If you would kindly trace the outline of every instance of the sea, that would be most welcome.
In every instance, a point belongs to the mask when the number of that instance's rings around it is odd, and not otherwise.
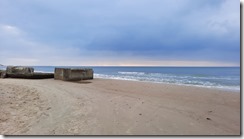
[[[112,79],[121,80],[139,81],[143,82],[162,83],[182,85],[191,86],[203,87],[208,88],[214,88],[224,90],[229,90],[233,91],[240,92],[240,67],[139,67],[105,66],[100,67],[94,66],[90,67],[90,66],[86,67],[78,66],[57,66],[55,67],[74,68],[93,68],[94,72],[94,78]],[[53,73],[55,68],[54,66],[31,66],[35,68],[35,72],[48,72]],[[0,69],[4,69],[7,67],[2,66]]]

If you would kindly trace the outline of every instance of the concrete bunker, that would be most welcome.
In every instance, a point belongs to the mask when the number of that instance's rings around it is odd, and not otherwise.
[[[58,80],[69,81],[77,81],[84,80],[93,79],[93,69],[85,68],[55,68],[54,77],[54,79]]]
[[[2,71],[0,72],[1,78],[15,78],[32,79],[41,79],[54,78],[54,74],[52,73],[42,73],[34,72],[34,68],[32,67],[16,66],[7,66],[6,71]]]

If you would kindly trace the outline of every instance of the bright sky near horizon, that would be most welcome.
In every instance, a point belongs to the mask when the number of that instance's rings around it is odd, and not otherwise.
[[[68,1],[62,0],[0,0],[0,64],[9,65],[47,65],[106,66],[207,66],[240,66],[240,0],[72,0]]]

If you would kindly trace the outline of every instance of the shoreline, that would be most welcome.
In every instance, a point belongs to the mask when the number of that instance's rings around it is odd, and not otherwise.
[[[181,78],[179,79],[173,77],[171,81],[171,77],[168,82],[166,77],[166,81],[159,79],[161,78],[156,79],[149,77],[144,78],[143,76],[142,78],[140,77],[138,78],[133,76],[129,77],[124,76],[116,75],[111,74],[111,75],[96,73],[95,71],[94,76],[95,78],[106,79],[120,80],[133,81],[143,82],[154,83],[171,84],[175,85],[200,87],[201,88],[211,88],[225,91],[229,91],[240,92],[241,87],[240,86],[240,81],[239,81],[239,85],[237,80],[239,80],[240,79],[233,78],[235,79],[227,79],[229,78],[227,75],[226,80],[234,80],[232,81],[237,83],[232,84],[228,84],[229,81],[227,83],[224,83],[225,79],[223,78],[223,83],[219,83],[218,81],[214,81],[215,80],[221,80],[222,78],[222,77],[215,77],[205,80],[204,78],[199,80],[197,76],[195,81],[195,77],[190,79],[186,78],[186,80],[184,79],[181,80]],[[55,66],[34,66],[32,67],[36,68],[36,72],[45,73],[54,73],[54,71],[53,70],[49,71],[51,68],[47,68],[45,67],[50,67],[55,68]],[[239,68],[237,67],[173,67],[176,68]],[[125,71],[121,70],[123,71],[118,71],[118,73],[141,73],[146,74],[146,72],[142,71],[127,71],[129,72]],[[174,68],[172,67],[159,67],[162,68]],[[158,73],[149,73],[152,74],[161,74],[160,72]],[[63,66],[66,67],[71,67],[69,66]],[[75,66],[78,67],[82,67],[80,66]],[[119,66],[114,66],[117,67]],[[148,67],[151,68],[153,67]]]
[[[240,135],[240,93],[203,88],[164,84],[160,84],[120,80],[102,79],[85,80],[78,82],[68,82],[51,79],[34,80],[24,79],[12,79],[0,79],[0,114],[0,133],[6,135]]]
[[[182,86],[193,87],[202,88],[211,89],[223,91],[230,92],[240,93],[240,88],[236,89],[224,88],[219,87],[207,86],[200,85],[186,84],[169,83],[165,82],[161,82],[147,81],[134,80],[126,79],[120,79],[106,78],[94,77],[94,79],[98,79],[111,80],[127,81],[138,82],[148,83],[157,84],[164,84],[171,85]]]

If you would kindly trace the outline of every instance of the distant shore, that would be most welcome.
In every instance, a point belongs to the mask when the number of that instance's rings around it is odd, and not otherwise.
[[[67,82],[51,79],[37,80],[15,79],[0,79],[0,114],[0,133],[6,135],[240,135],[240,93],[231,91],[226,91],[215,89],[165,84],[161,83],[159,84],[153,83],[106,79],[98,79],[75,82]]]

